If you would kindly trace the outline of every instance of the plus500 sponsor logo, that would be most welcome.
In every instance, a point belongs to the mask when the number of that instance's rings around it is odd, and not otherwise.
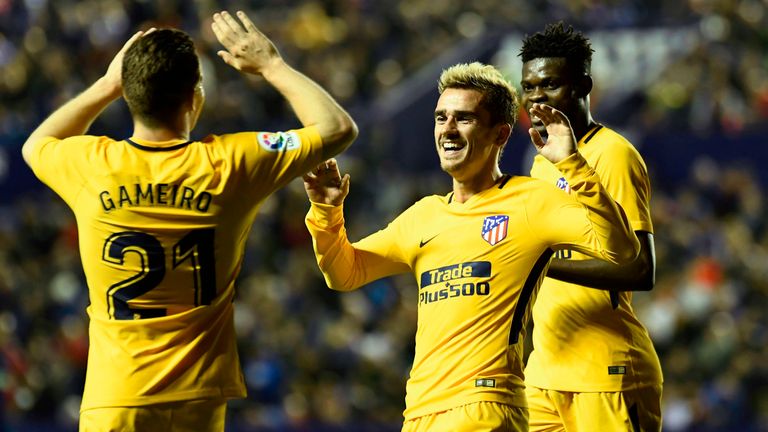
[[[490,294],[490,285],[488,281],[466,281],[465,278],[488,278],[491,274],[491,263],[486,261],[460,263],[426,271],[421,274],[420,281],[419,305],[427,304],[452,298],[477,295],[486,296]]]

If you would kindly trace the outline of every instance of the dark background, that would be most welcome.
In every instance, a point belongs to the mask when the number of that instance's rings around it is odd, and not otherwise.
[[[376,230],[422,195],[450,191],[450,178],[439,170],[431,135],[438,74],[446,65],[477,60],[495,63],[518,84],[520,38],[562,18],[588,34],[594,46],[592,109],[597,120],[627,136],[641,152],[652,175],[658,270],[655,290],[634,295],[635,310],[652,334],[665,372],[664,431],[768,431],[768,301],[768,241],[765,190],[768,179],[766,141],[768,110],[768,9],[762,0],[625,1],[535,0],[483,0],[463,2],[415,0],[257,1],[0,0],[0,396],[0,431],[75,431],[87,353],[87,291],[79,261],[74,220],[65,205],[34,178],[20,157],[20,145],[45,116],[98,78],[121,45],[134,31],[152,26],[174,26],[192,33],[203,60],[208,104],[193,137],[243,130],[273,130],[297,127],[297,122],[280,97],[260,80],[241,76],[218,60],[209,21],[214,10],[243,8],[274,41],[288,61],[327,88],[358,120],[361,138],[339,159],[342,169],[352,174],[352,191],[346,205],[348,229],[353,240]],[[272,431],[398,431],[401,424],[405,383],[412,358],[416,315],[416,285],[410,276],[392,277],[346,295],[328,291],[315,264],[303,218],[308,206],[301,184],[297,181],[267,201],[253,228],[239,282],[236,322],[249,399],[230,402],[228,430]],[[523,114],[501,162],[506,173],[526,174],[532,150],[525,133],[527,120]],[[92,127],[91,133],[128,138],[132,124],[122,101],[111,106]]]

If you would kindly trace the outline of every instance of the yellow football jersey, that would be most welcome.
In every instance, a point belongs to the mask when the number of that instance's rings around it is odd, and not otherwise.
[[[148,142],[135,138],[118,141],[106,137],[78,136],[65,139],[46,138],[36,143],[30,163],[36,175],[64,199],[76,216],[82,262],[89,290],[90,344],[86,381],[81,409],[112,406],[135,406],[192,399],[245,397],[245,388],[237,354],[233,322],[234,283],[242,262],[245,242],[260,204],[274,191],[322,161],[322,140],[314,127],[284,132],[249,132],[215,136],[192,142]]]
[[[638,244],[626,219],[600,185],[596,175],[583,158],[577,154],[557,164],[572,184],[579,201],[538,180],[527,177],[502,177],[496,185],[461,203],[452,200],[453,195],[426,197],[409,208],[383,229],[354,244],[347,240],[341,207],[313,204],[306,218],[319,264],[330,288],[351,290],[379,278],[394,274],[410,272],[415,276],[419,291],[418,318],[415,356],[407,386],[405,418],[410,419],[475,402],[486,401],[525,407],[522,367],[522,341],[530,310],[553,250],[571,248],[614,261],[631,259],[636,255]],[[590,211],[581,203],[589,203]]]
[[[647,331],[637,318],[631,306],[632,291],[612,292],[584,287],[546,277],[533,310],[533,351],[529,357],[525,372],[527,384],[546,389],[579,392],[610,392],[660,384],[662,380],[660,363]],[[598,174],[604,186],[625,212],[634,231],[653,232],[649,206],[650,196],[650,183],[645,163],[635,148],[623,137],[609,128],[597,125],[579,143],[579,150]],[[555,166],[540,157],[535,157],[531,172],[532,176],[546,181],[568,191],[569,186]],[[558,252],[558,257],[577,260],[590,258],[576,251],[565,250]]]

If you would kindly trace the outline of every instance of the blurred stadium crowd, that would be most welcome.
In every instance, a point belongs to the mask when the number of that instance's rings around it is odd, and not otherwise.
[[[346,206],[350,238],[358,238],[376,229],[423,194],[447,192],[448,178],[435,170],[407,170],[398,164],[399,152],[368,107],[464,40],[509,32],[530,33],[559,18],[587,31],[686,27],[693,36],[685,53],[665,59],[653,82],[625,95],[602,117],[599,100],[593,110],[612,127],[631,130],[641,153],[661,155],[662,140],[645,140],[645,134],[683,133],[688,148],[674,176],[654,167],[669,163],[645,156],[654,180],[653,212],[658,263],[657,284],[652,292],[635,294],[635,308],[653,336],[665,372],[665,431],[768,431],[768,205],[760,170],[768,158],[738,162],[719,155],[697,154],[697,139],[748,136],[768,132],[768,2],[764,0],[613,1],[605,0],[478,0],[471,2],[412,0],[223,1],[201,0],[0,0],[0,183],[6,192],[0,207],[0,430],[75,430],[87,354],[87,292],[79,262],[76,227],[67,206],[32,179],[17,155],[21,143],[44,116],[97,78],[130,33],[141,27],[174,26],[193,33],[203,60],[208,103],[196,133],[282,129],[296,124],[277,93],[228,69],[215,55],[217,47],[209,25],[213,11],[247,9],[289,62],[321,83],[360,119],[361,137],[340,163],[352,176],[352,192]],[[391,278],[345,295],[327,290],[316,266],[302,218],[308,208],[302,186],[296,181],[266,203],[251,233],[236,300],[236,322],[249,399],[230,403],[231,430],[330,431],[399,431],[406,376],[412,355],[417,305],[415,283],[409,276]],[[94,124],[93,133],[130,136],[126,106],[116,103]],[[424,147],[407,151],[433,152],[428,133]],[[515,158],[520,146],[507,150],[504,158]],[[416,121],[430,123],[430,111]],[[436,72],[425,85],[434,87]]]

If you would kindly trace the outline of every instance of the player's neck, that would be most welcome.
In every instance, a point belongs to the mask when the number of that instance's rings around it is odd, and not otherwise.
[[[134,129],[133,136],[140,139],[153,142],[161,142],[179,140],[189,140],[189,132],[184,130],[178,130],[174,128],[161,127],[155,128],[149,127],[142,123],[137,121],[134,125]]]
[[[573,128],[575,140],[580,141],[586,135],[587,135],[590,130],[598,124],[595,121],[592,117],[591,112],[587,110],[570,119],[572,130]]]
[[[454,177],[453,182],[453,202],[464,203],[475,195],[488,189],[494,186],[503,175],[497,165],[495,169],[484,172],[482,174],[466,179],[458,179]]]

